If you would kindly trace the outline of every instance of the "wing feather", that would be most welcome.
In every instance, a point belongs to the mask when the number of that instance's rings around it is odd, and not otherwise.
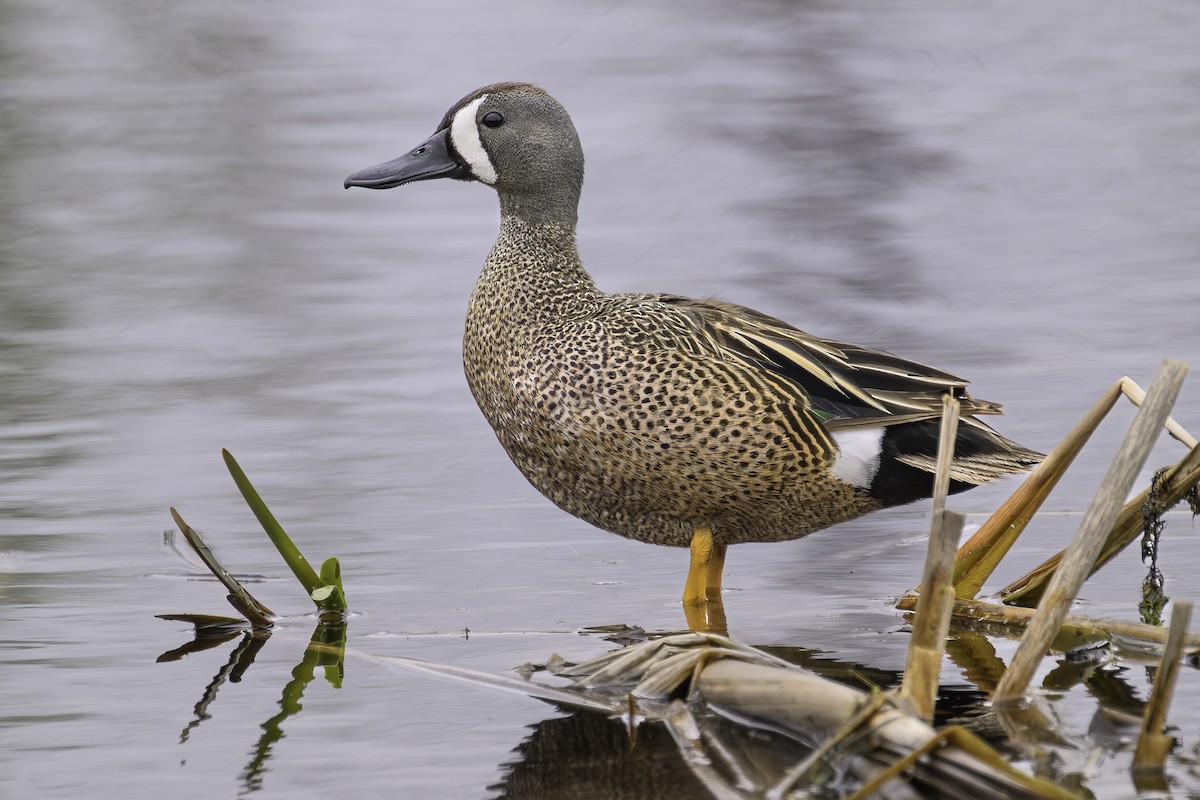
[[[830,427],[865,427],[931,419],[940,416],[943,395],[951,393],[963,403],[963,415],[1000,414],[1000,405],[971,398],[965,391],[968,381],[952,374],[882,350],[817,337],[749,308],[715,300],[700,300],[671,295],[645,295],[646,299],[672,306],[683,312],[708,342],[715,355],[727,360],[739,360],[789,379],[803,397],[808,408]]]

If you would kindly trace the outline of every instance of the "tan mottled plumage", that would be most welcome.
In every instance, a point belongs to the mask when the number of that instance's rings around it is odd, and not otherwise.
[[[952,477],[956,491],[1026,468],[1040,456],[996,434],[975,416],[1000,413],[997,405],[967,397],[964,380],[885,352],[817,338],[753,310],[727,303],[668,295],[604,293],[597,288],[580,261],[574,240],[584,158],[573,126],[561,106],[541,90],[525,84],[498,84],[470,94],[449,111],[434,137],[408,156],[350,177],[346,184],[380,188],[432,177],[472,178],[472,158],[487,157],[486,174],[496,173],[502,213],[500,232],[469,301],[463,350],[466,374],[473,394],[508,455],[530,482],[562,509],[608,531],[646,542],[687,547],[704,530],[716,552],[717,583],[725,544],[796,538],[871,511],[929,494],[942,396],[949,391],[962,401],[963,422]],[[870,485],[856,485],[834,476],[839,433],[875,429],[883,447]],[[452,125],[458,112],[479,98],[473,128]],[[446,149],[442,161],[428,162],[427,147]],[[464,129],[476,142],[453,141]]]

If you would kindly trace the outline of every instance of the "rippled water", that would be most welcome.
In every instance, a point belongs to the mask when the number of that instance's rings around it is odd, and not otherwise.
[[[559,652],[579,660],[611,645],[578,629],[612,622],[675,630],[686,554],[604,535],[552,508],[512,469],[468,396],[458,357],[465,300],[496,227],[495,199],[480,186],[429,183],[389,193],[342,192],[343,176],[423,140],[451,102],[480,84],[514,78],[542,83],[571,109],[589,157],[580,246],[602,288],[726,296],[826,335],[886,348],[973,378],[975,395],[1005,402],[1004,433],[1047,450],[1110,381],[1126,373],[1145,385],[1164,356],[1200,364],[1199,9],[1186,4],[691,3],[501,4],[462,0],[420,5],[377,2],[217,4],[13,1],[0,8],[0,594],[0,797],[495,796],[527,728],[556,716],[547,706],[398,673],[349,659],[341,689],[315,680],[253,777],[247,764],[306,645],[310,620],[299,616],[265,645],[240,681],[226,683],[182,744],[179,735],[234,643],[169,664],[154,659],[187,640],[186,627],[153,619],[158,612],[224,612],[219,586],[195,580],[160,542],[174,504],[236,570],[288,579],[253,584],[275,610],[301,616],[309,609],[236,494],[218,455],[228,446],[311,557],[340,556],[353,608],[349,646],[500,671]],[[868,518],[794,543],[734,548],[726,569],[731,630],[746,642],[810,647],[887,672],[901,669],[907,637],[888,599],[917,582],[927,510],[920,505]],[[1082,593],[1089,612],[1134,618],[1143,568],[1130,553]],[[1050,504],[1065,511],[1085,507],[1131,412],[1123,407]],[[1172,514],[1162,554],[1169,595],[1195,598],[1200,554],[1187,516]],[[1185,669],[1171,716],[1185,738],[1171,772],[1196,796],[1200,681]],[[1012,575],[1062,546],[1077,518],[1050,517],[1020,545]],[[1123,755],[1106,759],[1088,783],[1103,798],[1131,795]],[[1055,708],[1076,729],[1085,729],[1096,702],[1077,686]],[[1006,485],[955,498],[953,506],[982,514],[1011,490]],[[1182,423],[1200,429],[1195,379],[1176,407]],[[1142,668],[1120,668],[1136,693],[1146,696]],[[1150,464],[1174,461],[1182,448],[1161,443]],[[970,682],[947,663],[946,685]]]

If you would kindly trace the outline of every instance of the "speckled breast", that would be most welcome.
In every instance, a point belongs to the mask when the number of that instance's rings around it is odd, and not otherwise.
[[[492,314],[470,314],[463,347],[466,375],[476,400],[512,461],[534,486],[562,509],[603,529],[641,541],[686,547],[696,526],[709,524],[720,542],[730,543],[792,539],[879,508],[878,501],[828,475],[833,452],[796,435],[797,425],[817,425],[792,404],[774,399],[735,365],[647,347],[634,326],[604,313],[585,319],[509,327]]]

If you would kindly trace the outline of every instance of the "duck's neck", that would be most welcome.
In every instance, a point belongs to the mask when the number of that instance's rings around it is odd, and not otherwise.
[[[561,156],[547,157],[534,150],[523,154],[526,162],[520,170],[521,180],[515,183],[501,179],[495,187],[498,194],[502,220],[519,219],[534,225],[554,223],[568,226],[573,230],[577,222],[577,213],[583,185],[583,161],[577,138],[572,137]]]
[[[584,269],[576,246],[574,221],[533,221],[504,213],[497,239],[487,259],[472,296],[470,314],[504,318],[519,325],[583,315],[591,311],[599,294],[591,277]]]

